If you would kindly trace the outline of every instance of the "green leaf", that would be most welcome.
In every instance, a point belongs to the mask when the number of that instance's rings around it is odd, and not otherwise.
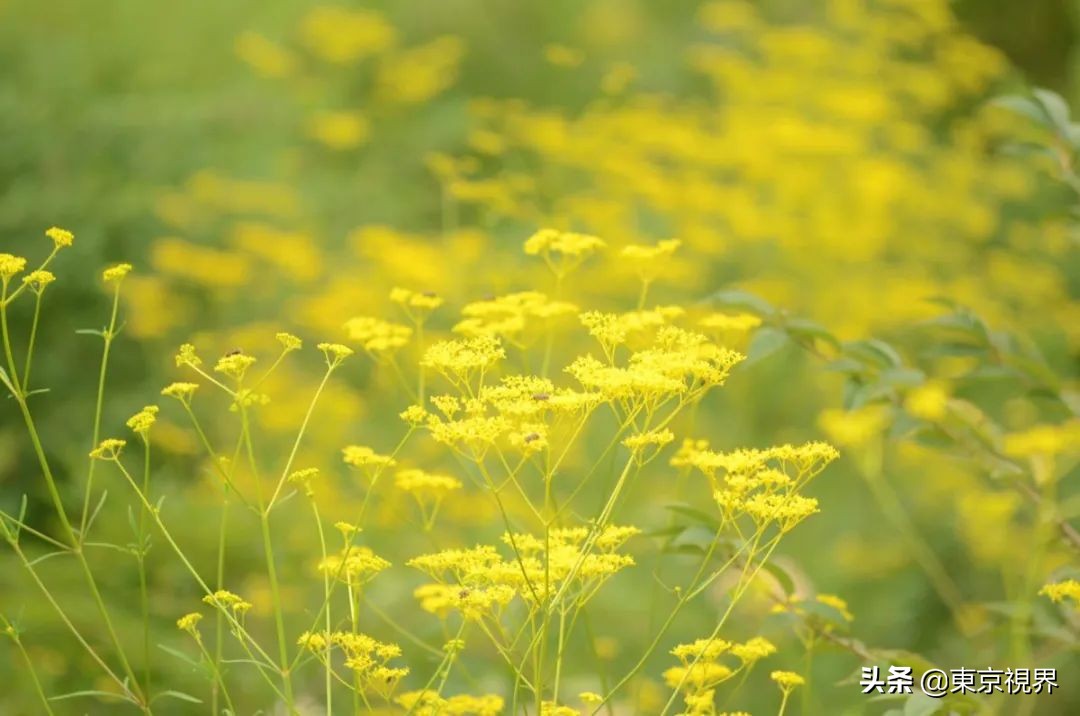
[[[833,335],[822,325],[814,321],[803,318],[793,318],[784,323],[784,328],[788,334],[798,340],[807,341],[820,340],[829,344],[835,348],[839,348],[840,344],[839,340]]]
[[[1070,125],[1069,117],[1070,111],[1068,104],[1061,96],[1049,90],[1041,88],[1037,88],[1032,91],[1034,96],[1043,110],[1051,125],[1063,136],[1067,136]]]
[[[720,527],[720,522],[716,517],[696,508],[681,504],[668,504],[665,508],[672,512],[688,517],[697,523],[711,528],[715,531],[719,531]]]
[[[776,328],[767,326],[755,332],[750,342],[747,352],[747,364],[757,362],[774,353],[788,343],[789,339],[785,332]]]
[[[943,704],[940,700],[932,698],[924,693],[916,692],[909,697],[904,706],[903,712],[903,716],[930,716],[938,712],[941,708]]]
[[[749,292],[737,289],[727,289],[714,292],[707,297],[706,302],[725,307],[747,311],[763,317],[770,317],[776,314],[776,309],[765,300]]]
[[[17,392],[12,384],[6,371],[0,366],[0,380],[10,392],[12,396],[16,396]]]
[[[187,655],[180,651],[162,644],[157,644],[158,648],[176,658],[190,665],[195,668],[202,668],[201,662],[197,662]]]
[[[867,364],[883,369],[901,366],[904,362],[902,358],[893,347],[883,341],[876,339],[863,340],[847,342],[842,347],[842,352],[846,355]]]
[[[105,336],[104,331],[96,329],[79,329],[74,332],[79,335],[93,335],[98,336],[104,338]]]
[[[778,581],[786,596],[790,597],[795,591],[795,581],[785,569],[777,564],[772,562],[765,562],[762,566],[768,572]]]
[[[126,696],[113,692],[109,692],[97,690],[82,690],[50,697],[49,698],[50,701],[56,701],[74,698],[89,697],[95,697],[122,700],[129,700]]]
[[[1047,122],[1047,114],[1038,102],[1030,97],[1019,95],[1011,95],[995,98],[990,104],[1001,107],[1032,120],[1033,121],[1045,126]]]
[[[900,367],[888,368],[880,374],[880,381],[882,384],[890,387],[911,388],[922,385],[926,379],[926,375],[920,370],[914,368]]]
[[[203,702],[199,699],[191,695],[175,690],[167,690],[157,693],[151,700],[151,702],[163,697],[168,697],[191,703],[202,704]]]

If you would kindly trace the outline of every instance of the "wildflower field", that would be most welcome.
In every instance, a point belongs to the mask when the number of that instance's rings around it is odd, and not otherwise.
[[[0,2],[0,714],[336,714],[525,716],[1080,714],[1080,125],[1069,110],[1080,98],[1080,11],[1073,3],[922,0],[284,0],[164,3],[147,0]]]

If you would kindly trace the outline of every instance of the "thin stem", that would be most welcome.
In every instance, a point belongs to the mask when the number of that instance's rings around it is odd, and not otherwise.
[[[42,296],[41,290],[36,292],[35,304],[27,348],[23,373],[22,377],[23,391],[29,391],[29,384],[33,353],[36,341],[37,330],[39,322]]]
[[[6,618],[0,616],[0,620],[19,651],[25,662],[34,687],[44,707],[45,711],[48,716],[52,716],[54,712],[41,684],[32,660],[26,650],[19,635],[15,629]]]
[[[332,363],[325,373],[309,404],[304,418],[292,447],[284,468],[269,502],[264,511],[268,514],[273,507],[290,472],[300,445],[305,434],[317,403],[335,367]]]
[[[109,324],[103,335],[104,342],[102,356],[100,363],[92,433],[91,449],[96,448],[100,441],[100,430],[110,352],[115,333],[118,313],[120,290],[120,285],[118,282],[114,292]],[[94,472],[97,460],[91,458],[88,465],[87,478],[84,493],[83,509],[80,521],[79,534],[80,541],[86,539],[87,523],[90,512],[90,502],[92,493]]]
[[[138,557],[137,561],[140,593],[140,605],[143,624],[144,674],[144,686],[148,699],[150,698],[152,678],[151,657],[151,638],[146,560],[146,525],[147,511],[145,506],[140,506],[140,512],[137,531]],[[150,446],[148,433],[144,438],[143,492],[149,495],[150,459]]]

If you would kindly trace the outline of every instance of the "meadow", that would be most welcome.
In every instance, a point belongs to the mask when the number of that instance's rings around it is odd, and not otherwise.
[[[1002,4],[937,0],[681,0],[309,2],[163,2],[0,2],[0,638],[0,714],[372,714],[421,715],[1070,714],[1080,711],[1080,392],[1079,124],[1074,121],[1073,10],[1034,1],[1022,21]],[[942,693],[925,692],[933,673],[947,677]]]

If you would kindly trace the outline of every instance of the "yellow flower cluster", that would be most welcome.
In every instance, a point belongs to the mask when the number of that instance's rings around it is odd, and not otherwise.
[[[375,578],[378,574],[391,566],[390,562],[377,555],[369,547],[350,545],[337,555],[331,555],[320,561],[318,565],[318,571],[334,579],[351,586],[362,586]]]
[[[389,665],[390,661],[401,656],[401,648],[397,644],[381,642],[365,634],[341,631],[333,632],[304,632],[298,639],[298,644],[321,658],[325,657],[328,646],[336,647],[344,656],[345,666],[353,672],[362,691],[376,694],[388,700],[399,683],[409,672],[408,667],[394,667]]]
[[[129,419],[126,424],[131,430],[139,435],[145,440],[151,428],[156,421],[160,408],[155,405],[150,405],[145,407]]]
[[[1066,599],[1070,599],[1079,610],[1080,608],[1080,582],[1074,579],[1069,579],[1058,582],[1046,584],[1040,589],[1039,594],[1047,597],[1053,602],[1058,603]]]
[[[732,519],[747,514],[760,529],[774,523],[782,532],[787,532],[808,516],[818,511],[817,500],[799,495],[798,491],[840,454],[827,443],[813,442],[798,446],[786,445],[763,449],[744,449],[721,453],[709,450],[705,441],[686,441],[672,460],[672,466],[688,466],[698,469],[707,477],[713,490],[713,496],[725,517]]]
[[[679,659],[680,665],[667,669],[663,674],[664,681],[670,688],[681,693],[685,703],[684,715],[691,716],[711,716],[715,714],[715,688],[738,674],[744,674],[758,661],[774,653],[777,647],[762,637],[755,637],[744,643],[735,643],[719,638],[699,639],[693,642],[678,645],[669,652]],[[736,658],[726,663],[722,660],[729,655]]]
[[[251,609],[253,605],[236,594],[227,590],[218,590],[211,594],[207,595],[203,597],[203,602],[223,611],[230,611],[234,616],[241,617]]]
[[[447,698],[432,690],[406,692],[393,699],[397,704],[418,716],[438,716],[442,714],[449,716],[498,716],[503,710],[505,703],[501,696],[490,694],[481,696],[457,695]]]
[[[365,350],[374,355],[386,354],[407,345],[413,331],[410,327],[404,325],[396,324],[370,317],[357,317],[349,320],[345,325],[349,339],[363,346]]]

